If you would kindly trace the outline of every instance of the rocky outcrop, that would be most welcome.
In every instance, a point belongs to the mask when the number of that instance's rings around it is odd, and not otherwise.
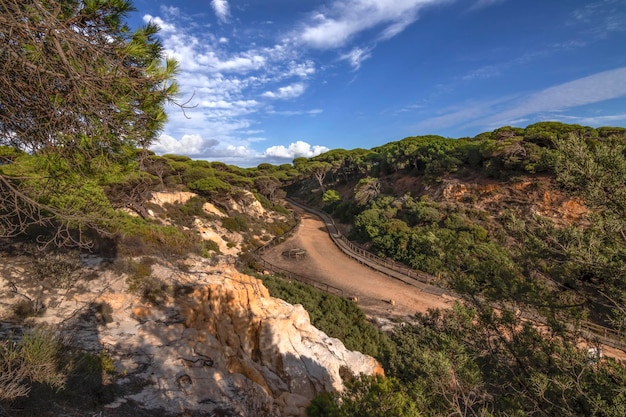
[[[268,214],[261,204],[256,198],[252,192],[245,190],[239,190],[237,193],[236,198],[231,197],[225,204],[228,208],[228,210],[243,213],[250,216],[260,218],[264,217]]]
[[[557,224],[569,224],[573,222],[581,222],[588,213],[588,209],[580,199],[566,195],[556,187],[553,184],[549,178],[536,177],[532,179],[507,183],[497,181],[465,182],[458,179],[444,179],[433,194],[435,200],[470,203],[474,207],[498,213],[511,208],[524,211],[529,215],[537,215],[550,218]]]
[[[235,413],[253,416],[262,413],[276,413],[282,416],[301,416],[311,399],[320,392],[340,390],[344,387],[339,371],[343,366],[353,374],[381,372],[381,368],[373,358],[346,349],[340,340],[331,338],[311,325],[308,314],[300,305],[293,305],[271,297],[260,281],[227,268],[216,275],[200,274],[203,283],[188,294],[176,297],[166,308],[150,307],[138,304],[132,305],[132,316],[141,322],[144,330],[136,341],[145,346],[146,342],[154,349],[161,345],[161,351],[154,351],[153,362],[159,364],[156,371],[148,368],[151,375],[159,375],[156,381],[131,398],[149,407],[159,405],[181,409],[200,408],[212,411],[218,408],[230,408]],[[155,268],[155,276],[168,276],[168,269]],[[143,346],[134,346],[139,351]]]
[[[162,206],[165,204],[184,204],[192,198],[198,195],[191,192],[185,192],[179,191],[177,192],[152,192],[149,202],[157,205]]]
[[[106,350],[114,362],[118,375],[116,382],[122,394],[106,407],[116,408],[126,403],[139,404],[142,408],[159,409],[175,414],[191,411],[216,415],[259,416],[303,416],[305,408],[314,396],[325,391],[342,390],[342,374],[377,374],[383,370],[373,358],[346,349],[341,341],[330,337],[311,325],[308,314],[300,305],[293,305],[271,297],[261,281],[238,272],[229,265],[212,266],[210,261],[199,258],[186,261],[184,268],[158,263],[152,266],[152,279],[159,282],[168,294],[159,305],[151,305],[126,292],[125,277],[108,270],[100,271],[97,279],[92,278],[82,290],[67,295],[38,320],[61,323],[76,345],[96,353]],[[106,320],[101,315],[104,310],[111,312]]]
[[[262,217],[267,214],[261,204],[251,192],[246,190],[240,190],[237,194],[237,199],[232,196],[228,196],[222,203],[229,212],[238,212],[257,217]],[[152,192],[149,202],[161,206],[168,204],[184,204],[192,198],[198,195],[192,192],[175,191],[177,192]],[[226,216],[227,214],[218,209],[213,203],[205,203],[203,208],[207,213],[222,217]]]

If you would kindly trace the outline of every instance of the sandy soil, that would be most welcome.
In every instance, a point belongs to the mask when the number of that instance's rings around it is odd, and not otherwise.
[[[395,318],[410,316],[418,312],[424,312],[430,308],[446,308],[452,305],[453,299],[423,292],[418,288],[387,276],[371,269],[350,258],[338,249],[328,235],[324,224],[318,217],[298,209],[302,220],[295,234],[284,243],[269,250],[263,255],[264,259],[272,264],[315,280],[341,289],[347,297],[358,297],[358,304],[368,316]],[[307,257],[299,260],[283,256],[282,252],[295,248],[306,249]]]

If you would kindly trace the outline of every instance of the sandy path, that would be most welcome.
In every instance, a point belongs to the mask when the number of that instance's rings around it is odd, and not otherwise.
[[[345,296],[356,296],[360,307],[368,316],[403,317],[415,314],[415,312],[424,312],[430,308],[445,308],[451,305],[451,299],[423,292],[418,288],[389,277],[373,270],[357,262],[340,251],[329,237],[323,222],[318,217],[297,208],[302,220],[295,234],[284,243],[267,251],[262,257],[272,264],[315,280],[342,289]],[[300,247],[308,252],[304,259],[296,260],[282,256],[282,251]],[[388,301],[393,300],[393,305]]]

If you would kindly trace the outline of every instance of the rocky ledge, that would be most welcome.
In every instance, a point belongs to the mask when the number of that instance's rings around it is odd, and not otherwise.
[[[207,259],[188,260],[182,268],[160,263],[152,265],[152,277],[178,290],[156,305],[147,303],[127,292],[125,275],[93,267],[98,270],[96,279],[92,271],[89,282],[79,286],[84,290],[63,294],[36,320],[59,324],[72,338],[73,345],[98,353],[104,349],[113,360],[116,370],[115,384],[121,394],[106,406],[113,409],[129,403],[139,404],[142,408],[159,409],[170,413],[197,412],[213,415],[270,416],[303,416],[305,408],[317,393],[344,389],[342,377],[351,374],[368,374],[383,373],[380,365],[371,357],[346,349],[341,341],[330,337],[311,325],[308,314],[300,305],[292,305],[270,296],[260,280],[240,273],[230,265],[211,266]],[[20,279],[17,273],[12,282]]]

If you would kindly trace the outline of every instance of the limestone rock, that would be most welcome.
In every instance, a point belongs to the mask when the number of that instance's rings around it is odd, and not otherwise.
[[[184,204],[192,198],[198,195],[191,192],[184,192],[152,192],[152,196],[150,202],[160,206],[162,206],[167,203],[168,204]]]
[[[262,217],[266,212],[262,206],[251,191],[243,190],[236,200],[231,198],[229,202],[225,203],[229,206],[229,210],[240,212],[245,214],[257,217]]]
[[[108,406],[116,407],[126,403],[138,404],[145,409],[162,409],[175,415],[187,412],[211,415],[272,416],[304,416],[306,407],[314,396],[321,392],[344,389],[339,370],[345,367],[355,374],[371,374],[382,372],[379,364],[371,357],[347,350],[341,342],[328,336],[311,325],[308,314],[301,305],[293,305],[271,297],[261,281],[238,272],[232,266],[223,264],[212,266],[211,259],[189,258],[181,269],[164,261],[152,265],[152,278],[186,291],[172,292],[161,305],[150,305],[126,291],[125,275],[102,269],[96,278],[77,283],[83,290],[59,298],[59,302],[49,307],[45,315],[34,320],[58,323],[71,338],[73,345],[99,355],[104,349],[110,355],[119,374],[116,381],[122,393]],[[20,276],[15,276],[15,285],[21,288]]]

